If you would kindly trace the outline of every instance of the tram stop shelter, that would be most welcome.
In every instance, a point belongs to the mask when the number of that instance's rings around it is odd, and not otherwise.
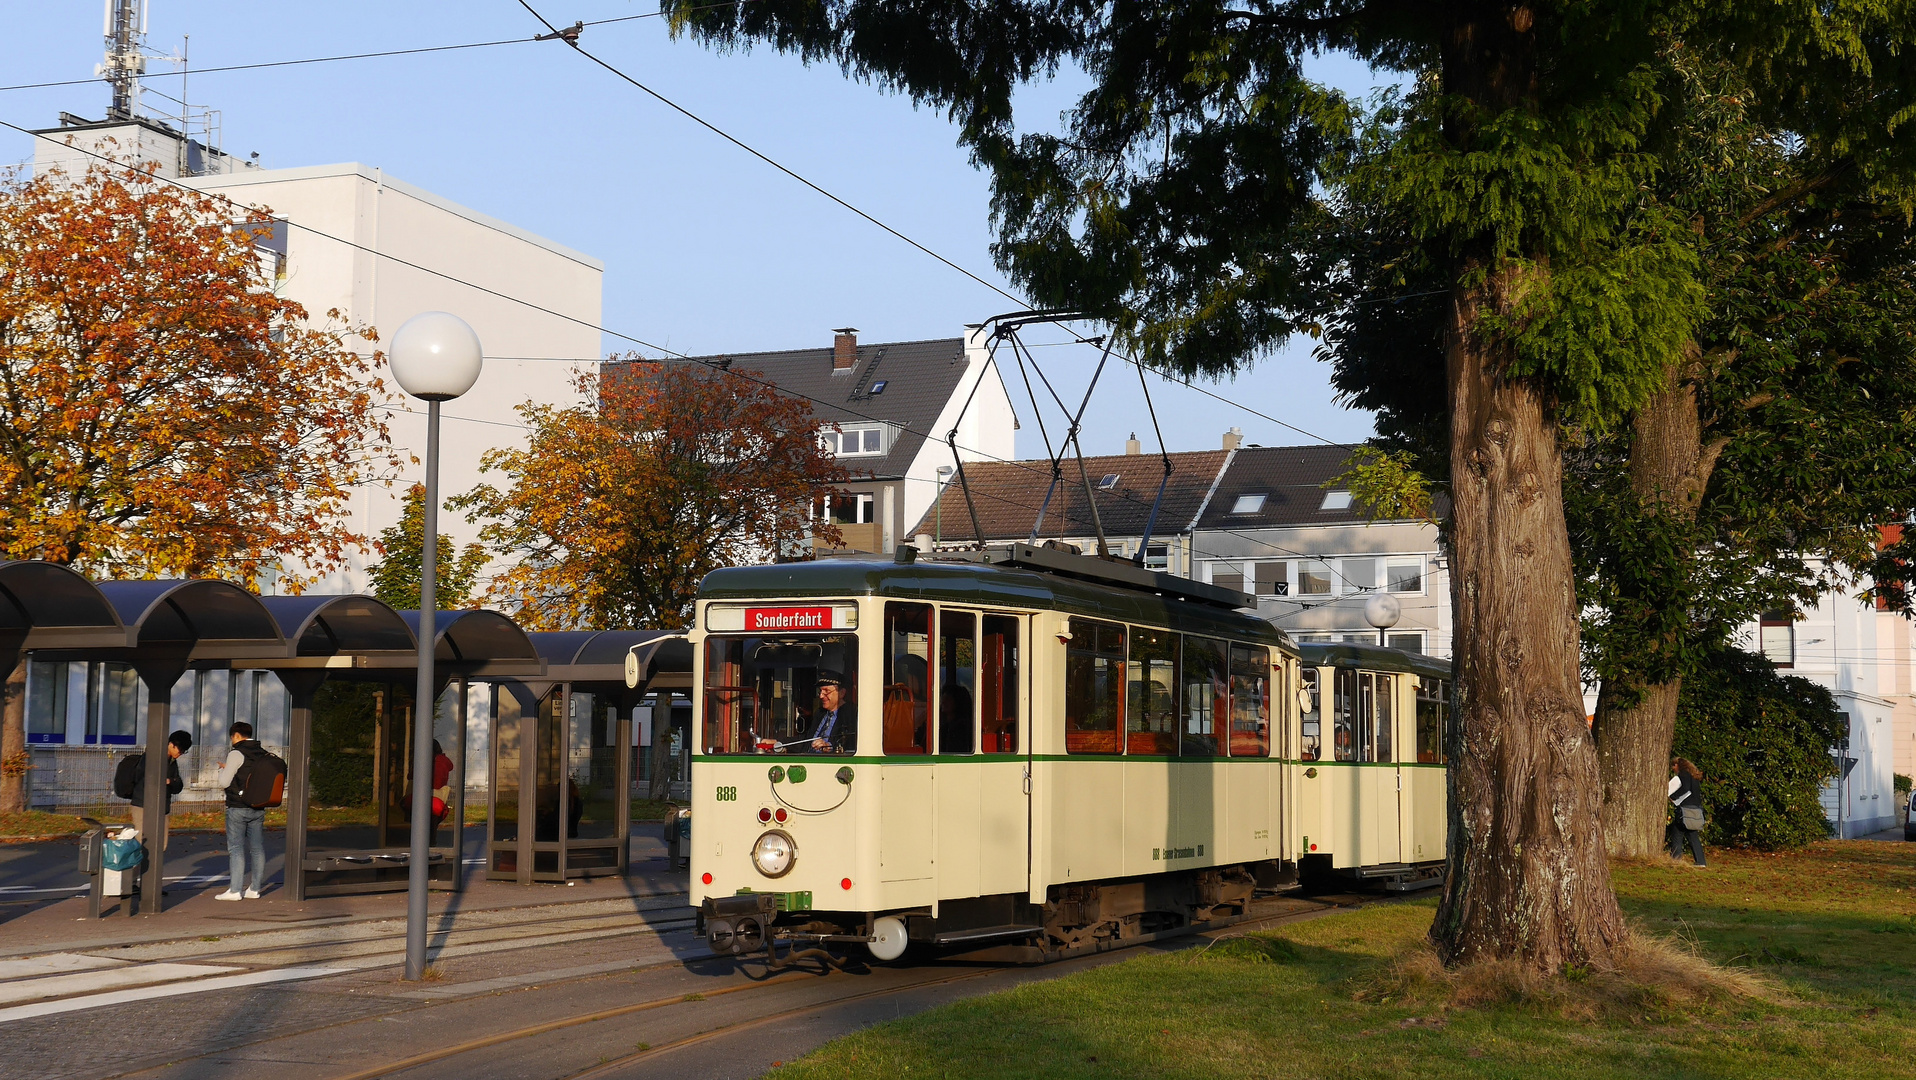
[[[412,797],[411,778],[418,611],[398,612],[370,596],[276,597],[265,600],[287,641],[283,656],[244,665],[274,671],[288,690],[290,708],[287,800],[286,887],[294,901],[312,896],[404,890],[409,880]],[[429,887],[456,891],[462,886],[461,857],[464,842],[466,687],[472,679],[540,675],[543,665],[523,630],[503,614],[485,610],[439,612],[435,619],[435,717],[448,719],[451,745],[443,747],[452,766],[444,814],[433,822]],[[308,811],[315,792],[315,717],[348,719],[370,729],[369,747],[328,745],[325,756],[345,753],[370,754],[371,824],[313,832]]]
[[[683,635],[657,631],[547,631],[528,635],[545,665],[541,677],[496,679],[491,717],[486,859],[486,877],[526,883],[628,873],[631,793],[635,761],[633,709],[655,693],[690,693],[690,651]]]
[[[285,641],[260,598],[222,580],[115,581],[95,584],[71,570],[42,562],[0,563],[0,589],[7,597],[0,610],[0,645],[10,645],[9,667],[23,662],[26,652],[51,660],[110,660],[130,665],[147,689],[145,796],[140,815],[148,823],[163,821],[166,809],[167,743],[172,689],[190,666],[220,666],[272,658],[285,652]],[[140,888],[140,906],[148,913],[160,912],[164,862],[163,845],[150,843]]]

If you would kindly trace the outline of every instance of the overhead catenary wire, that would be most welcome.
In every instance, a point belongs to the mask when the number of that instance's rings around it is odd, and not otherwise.
[[[690,362],[754,384],[781,395],[805,401],[872,422],[893,423],[842,405],[790,390],[730,368],[704,363],[690,356],[631,335],[478,284],[444,271],[437,270],[305,224],[287,219],[287,225],[310,234],[480,292],[657,352],[669,358],[666,362]],[[261,212],[223,193],[203,190],[174,178],[153,173],[103,153],[76,146],[75,150],[111,168],[214,199],[238,213],[253,215]],[[1218,530],[1284,554],[1312,557],[1236,530]],[[983,459],[1034,472],[1038,470],[1023,462],[1002,458],[974,447],[961,447]],[[21,126],[0,119],[0,126],[31,135],[31,131]],[[1210,558],[1227,558],[1217,553],[1193,549],[1193,553]],[[931,432],[898,425],[927,438],[935,438]],[[522,426],[500,421],[477,421],[503,427]],[[1122,492],[1113,494],[1128,501],[1142,502]]]

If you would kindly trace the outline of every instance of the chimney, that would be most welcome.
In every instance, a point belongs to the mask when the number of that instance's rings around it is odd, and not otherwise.
[[[1243,434],[1240,427],[1233,426],[1224,435],[1222,441],[1222,449],[1227,451],[1239,448],[1243,442]]]
[[[1125,444],[1125,455],[1132,456],[1141,454],[1141,444],[1137,438],[1136,433],[1132,432]]]
[[[846,327],[834,330],[833,368],[835,373],[852,370],[857,364],[857,328]]]

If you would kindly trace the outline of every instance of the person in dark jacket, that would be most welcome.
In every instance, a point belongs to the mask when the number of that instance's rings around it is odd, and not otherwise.
[[[265,756],[265,750],[255,738],[252,725],[243,721],[232,724],[229,730],[232,749],[218,771],[217,781],[226,794],[226,829],[229,852],[229,888],[214,898],[225,902],[260,898],[265,869],[264,828],[265,809],[251,806],[243,798],[247,766]]]
[[[183,780],[176,760],[193,746],[193,740],[189,733],[182,730],[171,733],[166,744],[167,760],[165,809],[159,824],[159,849],[163,851],[167,845],[169,834],[168,820],[171,798],[183,790]],[[132,824],[143,837],[150,837],[144,818],[146,770],[143,753],[127,756],[121,767],[135,769],[130,796]]]
[[[1707,867],[1701,835],[1704,820],[1700,783],[1703,777],[1701,771],[1687,759],[1679,757],[1672,760],[1672,773],[1667,790],[1673,809],[1673,819],[1665,831],[1669,855],[1674,860],[1681,860],[1686,841],[1694,857],[1696,867]]]

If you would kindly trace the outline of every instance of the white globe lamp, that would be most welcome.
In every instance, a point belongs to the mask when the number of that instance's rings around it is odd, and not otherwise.
[[[1387,593],[1374,593],[1366,599],[1363,611],[1366,622],[1378,631],[1378,642],[1380,646],[1385,644],[1385,632],[1400,620],[1402,612],[1401,603],[1396,597]]]
[[[405,979],[420,980],[425,971],[428,874],[435,829],[430,805],[433,773],[432,738],[436,693],[433,665],[436,643],[436,563],[441,403],[461,396],[471,389],[482,371],[483,351],[476,333],[464,320],[446,312],[430,311],[409,318],[394,335],[387,359],[395,380],[405,392],[428,403],[420,597],[417,627],[417,676],[414,717],[412,776],[412,804],[406,938]]]
[[[465,321],[449,313],[433,311],[419,314],[406,321],[394,335],[388,358],[393,377],[407,394],[430,402],[445,401],[459,397],[471,389],[482,371],[483,353],[478,336]]]

